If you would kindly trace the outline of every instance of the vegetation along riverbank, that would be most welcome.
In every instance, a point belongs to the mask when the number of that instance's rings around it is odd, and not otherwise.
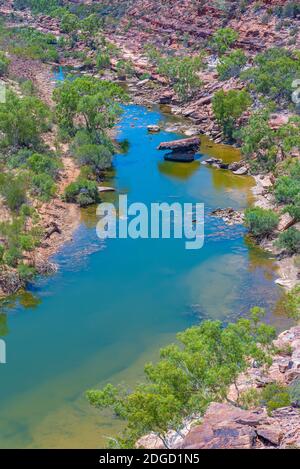
[[[228,162],[220,158],[208,158],[200,162],[222,172],[227,171],[241,178],[254,176],[254,204],[241,213],[223,206],[214,214],[231,223],[244,224],[252,241],[271,253],[278,265],[277,283],[285,289],[286,295],[280,306],[295,321],[299,321],[300,283],[300,8],[297,1],[201,1],[165,2],[138,0],[134,2],[117,0],[94,2],[17,0],[0,2],[0,75],[6,89],[6,101],[0,104],[1,171],[0,180],[0,292],[3,296],[16,292],[36,275],[53,272],[56,268],[48,258],[71,237],[78,223],[80,208],[100,201],[99,185],[112,165],[113,155],[122,150],[114,138],[113,130],[122,113],[122,104],[128,102],[148,106],[159,105],[163,111],[176,117],[170,130],[204,141],[207,137],[217,144],[231,145],[240,150],[238,160]],[[146,446],[179,448],[224,447],[249,448],[300,446],[299,421],[299,326],[281,334],[277,340],[275,330],[262,322],[263,310],[255,306],[249,318],[225,325],[218,321],[206,321],[178,335],[179,345],[171,345],[161,350],[161,360],[155,365],[146,365],[146,381],[131,391],[108,384],[101,391],[88,391],[88,400],[97,408],[109,408],[128,424],[124,434],[111,442],[114,447]],[[52,78],[52,66],[72,69],[72,77],[57,86]],[[165,126],[153,124],[148,131],[158,133]],[[229,433],[233,431],[239,436],[232,442]],[[216,437],[216,429],[224,436]]]

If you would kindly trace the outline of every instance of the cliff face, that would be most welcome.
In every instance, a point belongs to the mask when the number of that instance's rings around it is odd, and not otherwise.
[[[121,20],[117,27],[116,32],[126,38],[132,47],[137,50],[146,42],[151,42],[161,47],[177,49],[183,46],[195,49],[200,48],[204,41],[216,30],[221,27],[231,27],[241,33],[237,47],[255,52],[271,45],[286,46],[290,38],[288,29],[283,26],[280,30],[276,30],[276,19],[272,14],[278,11],[279,6],[287,9],[287,5],[292,3],[287,0],[268,0],[260,2],[261,6],[257,8],[257,2],[252,1],[246,2],[237,1],[211,2],[184,0],[177,2],[170,0],[159,1],[151,0],[144,0],[126,1],[114,0],[109,2],[109,8],[120,15]],[[286,9],[284,15],[291,14]],[[296,17],[291,19],[296,22]]]

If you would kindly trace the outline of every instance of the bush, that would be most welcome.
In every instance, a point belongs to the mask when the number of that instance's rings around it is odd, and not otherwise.
[[[243,51],[238,49],[238,50],[231,52],[228,56],[224,56],[220,59],[220,63],[217,65],[217,69],[219,76],[220,80],[227,80],[232,77],[238,77],[242,69],[247,63],[247,58]]]
[[[97,183],[95,181],[91,181],[86,179],[78,178],[77,181],[73,182],[66,187],[64,194],[64,199],[68,202],[73,203],[77,203],[82,206],[90,205],[99,201],[99,195]]]
[[[122,78],[131,77],[133,76],[135,71],[133,65],[129,62],[125,60],[119,60],[116,65],[116,69],[117,75],[120,79]]]
[[[110,67],[110,56],[108,53],[104,52],[101,52],[97,54],[96,61],[96,65],[99,70],[101,70],[106,69]]]
[[[201,87],[202,83],[197,73],[203,68],[203,59],[202,55],[190,57],[189,56],[181,57],[171,57],[165,58],[159,56],[157,60],[158,69],[158,73],[167,77],[180,99],[187,100],[195,91]]]
[[[271,210],[267,210],[259,207],[252,208],[248,208],[245,212],[245,224],[248,228],[250,233],[255,237],[259,239],[270,235],[276,228],[278,224],[279,220],[278,215]]]
[[[271,343],[275,334],[274,329],[260,322],[263,311],[259,308],[254,308],[251,320],[243,318],[233,324],[224,325],[219,321],[205,321],[177,335],[178,342],[165,347],[160,353],[160,361],[156,364],[150,363],[145,366],[146,381],[129,390],[121,386],[117,387],[109,384],[102,389],[88,391],[87,396],[91,404],[99,409],[111,408],[117,416],[127,422],[125,433],[117,442],[123,448],[133,447],[140,437],[153,431],[168,448],[168,431],[179,432],[184,420],[192,415],[202,415],[212,401],[220,402],[225,401],[230,384],[235,383],[239,374],[248,368],[250,357],[264,364],[270,364],[272,352]]]
[[[113,146],[110,140],[103,136],[101,141],[104,143],[98,144],[94,135],[84,130],[79,130],[76,134],[72,142],[71,147],[71,151],[74,156],[78,162],[82,166],[89,166],[94,174],[98,174],[102,171],[111,167],[112,161],[112,156]]]
[[[115,125],[117,118],[122,114],[122,109],[118,103],[122,100],[126,100],[127,96],[123,89],[116,84],[105,80],[98,80],[93,77],[79,77],[72,81],[68,80],[64,81],[54,92],[54,100],[57,102],[56,111],[57,120],[61,130],[74,138],[78,130],[85,130],[95,141],[91,143],[102,143],[106,134],[107,129],[111,128]]]
[[[33,279],[36,274],[36,272],[35,268],[27,265],[27,264],[22,263],[18,265],[18,273],[21,280],[26,283],[27,282]]]
[[[234,133],[237,120],[251,104],[251,98],[248,92],[244,90],[240,91],[235,90],[231,90],[227,92],[221,90],[216,92],[213,98],[212,105],[214,114],[225,136],[231,139]]]
[[[26,168],[30,169],[33,172],[38,175],[38,174],[45,173],[53,178],[57,176],[58,171],[61,165],[59,163],[58,159],[45,154],[33,153],[35,154],[30,155],[26,162]]]
[[[26,165],[28,159],[33,153],[30,149],[26,148],[23,148],[14,153],[9,157],[8,164],[9,167],[14,169],[15,168],[19,168]]]
[[[300,194],[297,194],[294,199],[293,202],[286,207],[286,211],[294,218],[298,221],[300,221]]]
[[[22,216],[15,217],[9,222],[4,222],[0,223],[0,233],[3,240],[4,238],[4,250],[2,253],[2,260],[4,264],[14,267],[17,267],[23,256],[23,251],[31,251],[35,246],[39,245],[42,233],[40,228],[33,228],[30,230],[26,230],[26,217]]]
[[[19,28],[13,28],[11,31],[10,43],[9,47],[12,53],[23,57],[45,61],[58,62],[59,56],[57,49],[57,41],[55,36],[49,33],[44,33],[32,28],[21,27]]]
[[[267,96],[277,101],[280,100],[291,101],[292,91],[293,93],[292,82],[299,77],[300,69],[300,58],[292,52],[282,48],[271,48],[265,52],[256,56],[254,60],[254,67],[251,68],[243,73],[242,77],[251,81],[252,85],[257,92]]]
[[[80,24],[79,20],[76,15],[68,13],[67,13],[62,17],[61,22],[61,30],[66,33],[72,33],[78,30],[80,26]]]
[[[41,134],[47,130],[48,130],[50,121],[50,111],[44,103],[36,97],[28,96],[21,98],[11,91],[6,92],[6,102],[0,104],[0,130],[3,134],[2,139],[2,144],[14,147],[29,147],[33,148],[38,147],[41,141]]]
[[[279,247],[286,250],[288,254],[291,254],[300,253],[300,231],[293,227],[292,227],[280,234],[277,244]]]
[[[44,201],[48,201],[55,195],[56,187],[52,176],[48,174],[44,173],[39,173],[41,174],[34,174],[32,178],[32,185],[31,192],[36,196],[40,198]]]
[[[0,51],[0,76],[1,76],[5,75],[8,69],[8,68],[10,61],[2,51]]]
[[[16,246],[10,246],[4,253],[3,258],[3,262],[7,265],[11,267],[16,267],[19,261],[22,257],[22,254],[21,249]]]
[[[242,146],[242,154],[249,160],[251,167],[253,173],[258,172],[269,171],[275,168],[277,151],[275,145],[275,136],[274,132],[269,125],[269,114],[268,110],[261,110],[255,112],[250,118],[245,126],[242,127],[237,133],[238,138],[241,140]],[[255,161],[253,158],[255,156]]]
[[[107,146],[101,145],[90,144],[88,145],[83,145],[77,148],[75,154],[76,159],[78,160],[81,165],[87,165],[91,167],[94,173],[98,174],[100,172],[111,167],[112,161],[112,154]]]
[[[22,94],[28,96],[36,96],[37,94],[37,90],[32,80],[25,80],[21,82],[21,86],[20,84]]]
[[[288,204],[285,210],[293,217],[297,220],[300,220],[300,163],[296,160],[297,161],[292,160],[288,167],[288,172],[282,176],[278,178],[277,183],[276,181],[274,192],[276,200],[280,203],[284,203]]]
[[[0,192],[3,196],[9,208],[14,211],[18,211],[22,205],[26,202],[26,182],[23,176],[16,176],[9,174],[4,174],[0,183]]]
[[[299,408],[300,406],[300,379],[298,378],[294,380],[294,381],[289,387],[288,391],[289,393],[290,399],[293,405]]]
[[[289,396],[288,388],[282,385],[276,384],[277,383],[267,385],[262,391],[261,396],[261,403],[266,406],[269,414],[276,409],[289,406],[291,403],[290,394]]]
[[[20,10],[26,9],[27,8],[31,9],[34,13],[50,13],[64,4],[63,0],[14,0],[14,5],[15,9]]]
[[[234,30],[230,28],[221,28],[214,33],[210,42],[210,45],[212,49],[216,52],[220,54],[223,54],[237,41],[238,37],[238,33]]]
[[[288,1],[282,8],[282,16],[286,18],[296,18],[300,13],[300,6],[298,2],[290,1]]]
[[[282,203],[293,203],[296,197],[300,192],[300,180],[296,180],[289,176],[281,176],[276,182],[274,191],[277,202]]]

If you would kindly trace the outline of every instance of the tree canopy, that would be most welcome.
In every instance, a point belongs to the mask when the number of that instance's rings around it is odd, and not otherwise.
[[[146,383],[138,385],[131,391],[121,386],[114,386],[109,384],[101,390],[92,390],[87,392],[87,396],[91,404],[100,409],[111,408],[116,415],[127,422],[125,433],[117,441],[117,445],[125,447],[132,447],[139,437],[153,431],[168,447],[167,434],[169,430],[180,431],[184,418],[200,415],[205,411],[209,402],[226,400],[229,385],[235,381],[239,374],[247,368],[250,357],[262,363],[270,364],[272,348],[271,343],[275,335],[275,330],[260,321],[265,311],[259,308],[253,308],[250,319],[243,318],[225,327],[220,321],[206,321],[177,335],[178,342],[168,346],[160,351],[161,360],[156,364],[149,363],[145,367]]]
[[[54,91],[54,99],[57,103],[56,110],[56,115],[60,128],[70,136],[74,136],[78,130],[83,129],[90,133],[94,138],[96,143],[102,143],[106,130],[112,128],[115,124],[122,111],[120,102],[126,100],[126,94],[122,88],[114,83],[89,77],[80,77],[73,80],[67,80]]]

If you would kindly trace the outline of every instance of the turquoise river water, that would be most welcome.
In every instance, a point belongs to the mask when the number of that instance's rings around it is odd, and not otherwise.
[[[129,202],[145,202],[148,206],[152,202],[203,202],[205,206],[205,243],[202,249],[195,251],[185,249],[183,240],[176,239],[140,240],[108,240],[102,243],[96,236],[95,225],[97,221],[94,206],[82,211],[81,222],[72,240],[53,258],[59,265],[59,272],[52,277],[39,279],[28,291],[5,304],[0,319],[0,337],[6,340],[7,364],[0,367],[0,447],[5,448],[97,448],[105,446],[107,437],[120,429],[120,423],[108,413],[103,415],[90,407],[84,397],[85,390],[110,381],[133,383],[140,379],[145,361],[157,358],[160,347],[173,340],[176,333],[204,318],[233,320],[247,312],[252,305],[266,306],[269,320],[279,328],[285,327],[285,319],[273,309],[282,291],[274,284],[275,268],[273,262],[263,253],[248,242],[243,226],[227,227],[221,220],[208,216],[211,210],[218,207],[244,208],[251,202],[252,179],[202,165],[201,160],[206,155],[221,156],[229,162],[238,158],[237,150],[222,146],[215,146],[203,139],[201,153],[195,162],[187,164],[164,161],[164,153],[155,150],[159,142],[181,137],[165,131],[151,135],[146,130],[147,125],[171,120],[158,109],[148,110],[140,106],[128,105],[118,126],[118,139],[127,141],[126,152],[115,156],[113,170],[108,174],[106,184],[115,186],[118,192],[127,193]]]

